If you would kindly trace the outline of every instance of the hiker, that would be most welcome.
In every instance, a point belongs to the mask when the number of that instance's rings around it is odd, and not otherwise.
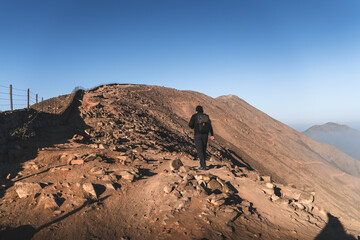
[[[189,123],[189,127],[194,130],[194,140],[199,159],[200,159],[200,165],[199,170],[203,170],[204,168],[206,171],[206,152],[208,137],[209,132],[211,135],[210,139],[214,141],[213,130],[210,119],[208,115],[204,113],[203,108],[202,106],[197,106],[196,109],[196,114],[192,115],[192,116]]]

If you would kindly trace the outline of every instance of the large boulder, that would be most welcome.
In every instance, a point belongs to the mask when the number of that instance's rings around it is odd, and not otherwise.
[[[40,192],[42,189],[41,185],[38,183],[16,182],[15,185],[15,190],[18,195],[20,198],[24,198],[29,196],[33,194],[40,193]]]

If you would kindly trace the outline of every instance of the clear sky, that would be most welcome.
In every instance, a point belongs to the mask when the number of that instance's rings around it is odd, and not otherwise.
[[[292,126],[308,125],[330,122],[360,124],[360,0],[238,0],[215,1],[209,0],[143,0],[104,1],[96,0],[49,0],[0,0],[0,92],[7,93],[9,84],[19,89],[30,88],[32,93],[38,93],[40,97],[48,98],[69,93],[77,86],[88,88],[105,83],[133,83],[159,85],[184,90],[195,90],[214,97],[230,94],[236,95],[273,117]],[[7,95],[0,95],[0,104],[8,104]],[[17,91],[17,95],[23,95],[23,91]]]

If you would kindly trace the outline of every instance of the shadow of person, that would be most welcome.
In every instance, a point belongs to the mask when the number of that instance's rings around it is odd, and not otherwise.
[[[353,236],[346,233],[344,228],[342,224],[337,217],[334,216],[329,213],[327,213],[328,218],[328,222],[326,225],[315,239],[316,240],[355,240],[357,239]]]
[[[0,232],[0,240],[30,240],[36,232],[36,229],[30,225],[25,225],[14,228],[8,228]]]
[[[89,199],[79,207],[64,215],[60,217],[37,228],[32,227],[34,226],[28,225],[24,225],[14,228],[12,228],[8,227],[1,231],[0,232],[0,240],[29,240],[38,232],[50,226],[55,223],[59,222],[74,214],[78,212],[85,207],[92,204],[96,202],[102,202],[111,196],[109,195],[97,200],[93,200]]]

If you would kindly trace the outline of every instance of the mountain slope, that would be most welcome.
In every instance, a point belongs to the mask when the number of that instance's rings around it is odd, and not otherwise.
[[[233,95],[214,99],[199,93],[152,86],[128,85],[104,85],[74,95],[61,113],[53,114],[52,105],[59,107],[63,103],[56,98],[52,99],[46,107],[38,105],[35,109],[45,109],[49,112],[23,111],[0,115],[1,133],[10,132],[0,135],[0,143],[2,182],[0,209],[0,239],[14,238],[20,232],[36,239],[236,239],[295,239],[308,239],[332,237],[354,239],[350,234],[359,234],[359,170],[359,166],[355,160],[333,148],[316,142],[273,119]],[[210,171],[197,171],[198,162],[193,160],[196,155],[192,140],[192,132],[186,125],[197,104],[201,104],[212,119],[216,139],[209,147]],[[179,158],[185,166],[175,170]]]
[[[327,123],[322,125],[318,125],[311,127],[303,133],[317,141],[332,145],[347,154],[359,160],[360,160],[360,153],[359,149],[360,141],[360,131],[351,128],[345,125],[341,125],[334,123]]]

